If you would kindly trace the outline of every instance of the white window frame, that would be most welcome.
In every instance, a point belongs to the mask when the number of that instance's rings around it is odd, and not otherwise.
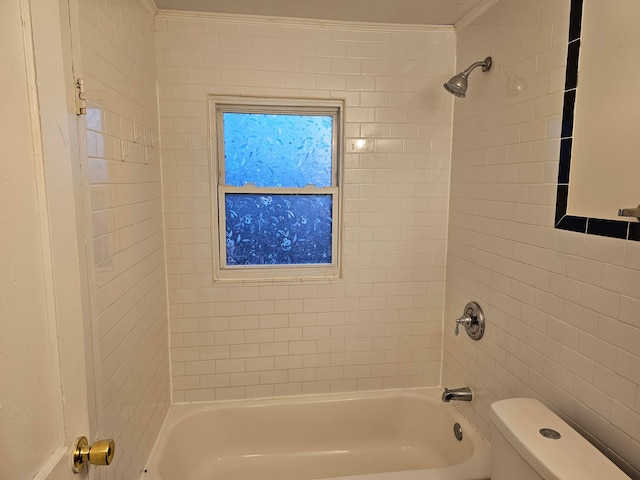
[[[212,217],[213,268],[214,280],[264,280],[293,279],[297,280],[312,279],[329,279],[341,277],[341,260],[342,174],[344,143],[344,101],[332,99],[284,98],[233,96],[213,96],[209,97],[209,116],[211,145]],[[307,186],[303,188],[256,187],[252,185],[239,186],[229,186],[224,184],[224,167],[223,114],[228,112],[303,115],[320,115],[333,116],[332,172],[332,185],[328,187]],[[266,265],[226,265],[226,240],[225,195],[230,193],[263,194],[285,195],[290,194],[319,194],[332,196],[332,262],[328,264]]]

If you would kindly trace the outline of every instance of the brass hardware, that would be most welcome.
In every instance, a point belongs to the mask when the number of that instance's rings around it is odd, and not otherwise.
[[[115,449],[115,444],[112,439],[108,439],[97,441],[90,446],[86,437],[82,436],[76,439],[73,450],[73,465],[72,469],[74,473],[80,473],[88,462],[94,465],[109,465],[112,461]]]
[[[75,98],[76,106],[76,115],[86,115],[87,111],[87,106],[84,79],[82,78],[77,78],[75,84],[77,92],[76,99]]]

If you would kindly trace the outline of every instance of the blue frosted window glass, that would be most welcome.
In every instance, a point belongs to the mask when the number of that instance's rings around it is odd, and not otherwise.
[[[332,185],[332,152],[333,116],[247,113],[238,113],[224,112],[223,117],[224,157],[225,165],[225,184],[231,186],[242,186],[248,184],[254,184],[259,187],[304,187],[311,184],[317,187],[328,187]]]
[[[226,265],[290,265],[313,264],[332,264],[332,196],[323,194],[318,195],[308,194],[294,195],[290,194],[272,195],[227,193],[225,197],[226,243]]]

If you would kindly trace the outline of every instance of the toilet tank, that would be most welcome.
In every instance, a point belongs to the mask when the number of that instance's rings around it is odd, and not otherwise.
[[[491,480],[584,480],[588,479],[629,480],[630,478],[583,437],[559,417],[537,400],[525,398],[515,398],[498,401],[492,404],[490,413],[492,422],[491,445]],[[542,435],[541,430],[545,432],[546,436]]]

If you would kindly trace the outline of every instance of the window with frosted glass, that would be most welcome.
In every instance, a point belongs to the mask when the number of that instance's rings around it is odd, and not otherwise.
[[[332,197],[328,195],[273,195],[251,194],[226,194],[225,200],[226,242],[226,265],[281,265],[304,264],[330,264],[332,260]]]
[[[250,184],[262,187],[304,187],[308,185],[319,187],[332,186],[332,159],[333,117],[329,116],[241,113],[228,113],[223,113],[225,168],[225,184],[239,186]]]
[[[234,270],[273,267],[281,268],[337,267],[337,233],[336,226],[339,197],[337,167],[339,120],[340,109],[336,107],[266,105],[261,102],[257,105],[216,105],[216,124],[218,212],[220,266],[221,270]]]

